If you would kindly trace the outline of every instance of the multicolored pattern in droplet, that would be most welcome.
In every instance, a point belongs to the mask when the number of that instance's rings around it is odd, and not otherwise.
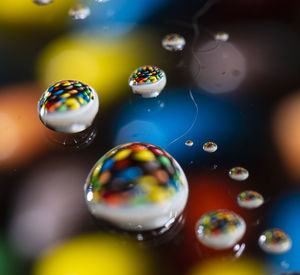
[[[41,113],[45,114],[48,113],[61,112],[71,110],[76,110],[85,105],[94,99],[94,90],[90,87],[82,82],[71,80],[61,81],[56,83],[48,88],[43,94],[40,99],[39,106],[40,110],[43,109]]]
[[[216,151],[217,149],[217,144],[213,142],[206,142],[205,144],[204,142],[203,149],[206,153],[207,152],[212,153]]]
[[[287,234],[283,231],[279,229],[270,229],[263,232],[259,239],[259,244],[262,249],[267,252],[272,253],[278,254],[287,252],[291,247],[291,244],[292,246],[291,240]]]
[[[230,177],[235,180],[242,181],[247,179],[249,175],[249,173],[245,168],[241,167],[235,167],[231,169],[230,168],[229,175]]]
[[[69,16],[70,16],[75,20],[83,20],[90,15],[90,8],[87,6],[83,4],[75,4],[69,11]]]
[[[238,204],[242,207],[249,208],[256,208],[263,204],[264,200],[263,196],[257,192],[255,191],[249,190],[241,192],[238,196],[237,199]]]
[[[230,211],[226,210],[215,210],[210,212],[209,212],[201,217],[199,224],[200,225],[202,226],[202,230],[203,234],[208,235],[218,235],[233,231],[237,229],[237,227],[241,226],[242,224],[241,219],[234,213]]]
[[[173,51],[180,51],[184,49],[185,44],[185,40],[181,35],[174,33],[170,34],[168,34],[164,37],[162,41],[162,45],[166,50]]]
[[[103,156],[96,164],[88,178],[86,186],[86,198],[88,202],[101,203],[111,207],[136,206],[162,202],[172,197],[177,193],[181,191],[186,181],[184,174],[174,159],[166,152],[160,148],[150,144],[134,142],[118,146]]]
[[[149,84],[154,83],[158,81],[163,78],[163,74],[161,70],[157,67],[153,66],[145,66],[137,69],[131,74],[129,81],[130,84],[132,85]]]
[[[181,41],[182,38],[183,37],[178,34],[172,33],[174,34],[167,34],[164,39],[166,41],[170,42],[177,41]]]

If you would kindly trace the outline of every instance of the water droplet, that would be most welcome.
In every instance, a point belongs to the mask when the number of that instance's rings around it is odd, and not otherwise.
[[[164,226],[177,217],[178,217],[185,207],[188,194],[188,187],[186,178],[181,168],[174,158],[161,148],[147,143],[134,142],[118,146],[110,151],[100,158],[91,171],[85,185],[85,196],[87,205],[92,214],[101,219],[108,221],[121,228],[129,230],[153,230]],[[89,195],[91,191],[93,196]]]
[[[38,108],[39,116],[44,125],[53,130],[64,133],[78,133],[88,128],[92,123],[98,111],[99,103],[97,93],[89,86],[81,82],[72,80],[64,80],[56,83],[45,90],[38,103]]]
[[[216,32],[215,39],[215,40],[219,41],[223,41],[224,42],[228,41],[229,37],[229,34],[225,32],[218,32],[217,34]]]
[[[204,151],[210,153],[211,153],[215,152],[218,148],[217,144],[213,142],[206,142],[205,144],[204,142],[203,149]]]
[[[234,180],[240,181],[244,181],[245,180],[249,177],[249,173],[245,168],[241,167],[235,167],[231,169],[230,168],[229,174],[230,178]]]
[[[269,229],[262,233],[262,234],[259,238],[259,239],[258,243],[262,250],[268,253],[277,254],[281,254],[286,252],[291,249],[292,243],[292,242],[288,235],[283,231],[279,229]]]
[[[145,98],[148,98],[157,97],[161,92],[164,88],[166,84],[166,76],[163,70],[162,70],[155,66],[150,65],[146,65],[139,68],[134,71],[130,76],[129,81],[129,85],[131,88],[133,93],[140,95]]]
[[[47,5],[53,2],[53,0],[33,0],[34,3],[40,5]]]
[[[264,199],[262,195],[256,191],[248,190],[240,193],[237,198],[237,202],[240,207],[251,209],[257,208],[263,204],[264,203]]]
[[[218,250],[231,248],[233,246],[243,237],[246,230],[246,225],[244,220],[240,216],[233,212],[228,210],[213,210],[203,215],[198,222],[196,226],[196,231],[197,237],[201,243],[207,246]]]
[[[111,1],[109,0],[95,0],[96,2],[101,3],[105,3]]]
[[[194,145],[192,144],[194,144],[192,140],[187,140],[185,143],[185,145],[190,147]]]
[[[184,48],[186,42],[185,41],[184,37],[178,34],[174,33],[173,33],[165,36],[162,41],[162,45],[166,50],[171,51],[182,51]]]
[[[75,20],[83,20],[89,16],[90,14],[90,8],[87,6],[83,4],[75,4],[69,11],[69,16],[70,16]]]

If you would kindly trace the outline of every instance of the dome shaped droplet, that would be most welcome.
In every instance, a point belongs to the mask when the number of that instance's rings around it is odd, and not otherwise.
[[[69,11],[69,16],[70,16],[75,20],[83,20],[89,16],[90,14],[90,8],[88,6],[81,4],[75,4]]]
[[[263,232],[259,239],[258,243],[262,250],[268,253],[277,254],[281,254],[286,252],[291,249],[292,243],[292,242],[288,235],[283,231],[279,229],[271,229],[264,232]]]
[[[129,85],[131,88],[133,93],[140,95],[145,98],[157,97],[161,92],[164,88],[166,84],[166,76],[163,70],[159,69],[158,67],[152,66],[144,66],[135,70],[131,75],[129,79]]]
[[[249,190],[248,190],[240,193],[237,198],[237,202],[239,206],[244,208],[251,209],[257,208],[263,204],[264,202],[264,200],[263,196],[259,193],[255,191]]]
[[[135,142],[121,145],[114,148],[100,158],[91,171],[85,185],[85,197],[87,205],[93,215],[128,230],[150,230],[160,228],[178,216],[182,212],[185,207],[188,195],[188,186],[186,178],[179,164],[167,152],[156,146],[145,143]]]
[[[64,81],[60,81],[49,87],[42,95],[38,104],[38,111],[41,121],[49,128],[59,132],[68,133],[74,133],[83,131],[91,125],[98,111],[99,103],[97,93],[89,86],[81,82],[72,80],[66,80]]]
[[[204,151],[210,153],[211,153],[215,152],[218,148],[216,143],[212,142],[206,142],[205,144],[204,142],[203,149]]]
[[[192,140],[187,140],[185,143],[185,145],[190,147],[194,145],[192,144],[194,144]]]
[[[219,32],[215,34],[215,40],[219,41],[223,41],[224,42],[228,41],[229,38],[229,34],[225,32]]]
[[[40,5],[47,5],[53,2],[53,0],[33,0],[34,3]]]
[[[166,50],[171,51],[181,51],[183,50],[186,43],[184,37],[178,34],[174,33],[170,34],[168,34],[164,37],[162,41],[162,45]]]
[[[196,226],[196,233],[197,237],[201,243],[207,246],[218,250],[231,248],[243,237],[246,230],[246,225],[243,219],[238,215],[231,211],[227,210],[214,210],[203,215],[198,222]]]
[[[230,178],[237,181],[242,181],[246,180],[249,176],[249,173],[245,168],[241,167],[235,167],[231,169],[230,168],[229,174]]]

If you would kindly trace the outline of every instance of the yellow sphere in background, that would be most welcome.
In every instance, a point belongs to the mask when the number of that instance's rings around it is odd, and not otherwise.
[[[225,275],[264,275],[268,274],[267,270],[262,264],[257,261],[253,259],[239,259],[234,261],[231,259],[226,259],[228,260],[216,258],[214,259],[208,260],[197,265],[188,275],[220,275],[220,274]]]
[[[107,275],[146,275],[151,274],[151,266],[146,251],[135,243],[126,239],[119,237],[115,237],[104,234],[92,234],[79,237],[53,248],[46,252],[39,261],[34,265],[33,274],[36,275]]]
[[[130,93],[128,85],[128,80],[129,76],[135,68],[148,64],[159,65],[155,62],[159,60],[159,50],[155,50],[156,47],[160,47],[161,44],[153,42],[153,33],[150,31],[145,34],[137,33],[115,38],[111,38],[101,37],[97,32],[83,33],[64,36],[54,41],[45,48],[40,57],[37,64],[37,68],[38,80],[45,88],[60,80],[69,79],[75,79],[81,81],[90,85],[98,92],[100,104],[105,107],[115,100]]]
[[[9,29],[14,28],[19,30],[22,29],[26,29],[30,30],[35,29],[42,29],[46,32],[47,27],[52,28],[61,27],[62,23],[68,18],[68,11],[72,4],[76,0],[53,0],[53,2],[47,5],[38,5],[33,2],[33,0],[1,0],[0,9],[0,26]]]

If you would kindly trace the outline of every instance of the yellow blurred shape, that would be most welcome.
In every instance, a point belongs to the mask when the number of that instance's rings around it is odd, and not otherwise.
[[[62,23],[68,18],[68,11],[74,1],[75,0],[54,0],[51,4],[45,5],[39,5],[35,4],[32,0],[1,0],[0,7],[0,26],[8,28],[27,29],[31,30],[34,29],[42,29],[46,27],[61,27]]]
[[[116,99],[127,95],[131,92],[128,86],[128,79],[133,70],[138,67],[149,62],[154,62],[159,59],[151,38],[153,41],[153,34],[150,30],[147,34],[130,34],[125,37],[117,38],[110,38],[100,37],[99,34],[93,32],[70,35],[59,38],[46,47],[42,53],[37,65],[38,78],[42,85],[46,87],[57,81],[67,79],[73,79],[81,81],[93,87],[98,93],[100,102],[100,106],[105,107]],[[149,51],[149,45],[151,45],[151,51]]]
[[[275,113],[274,120],[274,131],[275,141],[282,159],[290,174],[295,180],[300,180],[300,92],[290,95],[281,102],[278,108]]]
[[[196,266],[189,275],[264,275],[268,274],[266,269],[258,262],[252,259],[240,259],[235,261],[227,259],[228,260],[216,258],[204,262]]]
[[[91,234],[76,238],[58,246],[48,251],[36,264],[33,271],[33,275],[119,275],[144,275],[151,274],[150,267],[150,263],[145,251],[135,243],[127,239],[112,236],[104,234]]]

